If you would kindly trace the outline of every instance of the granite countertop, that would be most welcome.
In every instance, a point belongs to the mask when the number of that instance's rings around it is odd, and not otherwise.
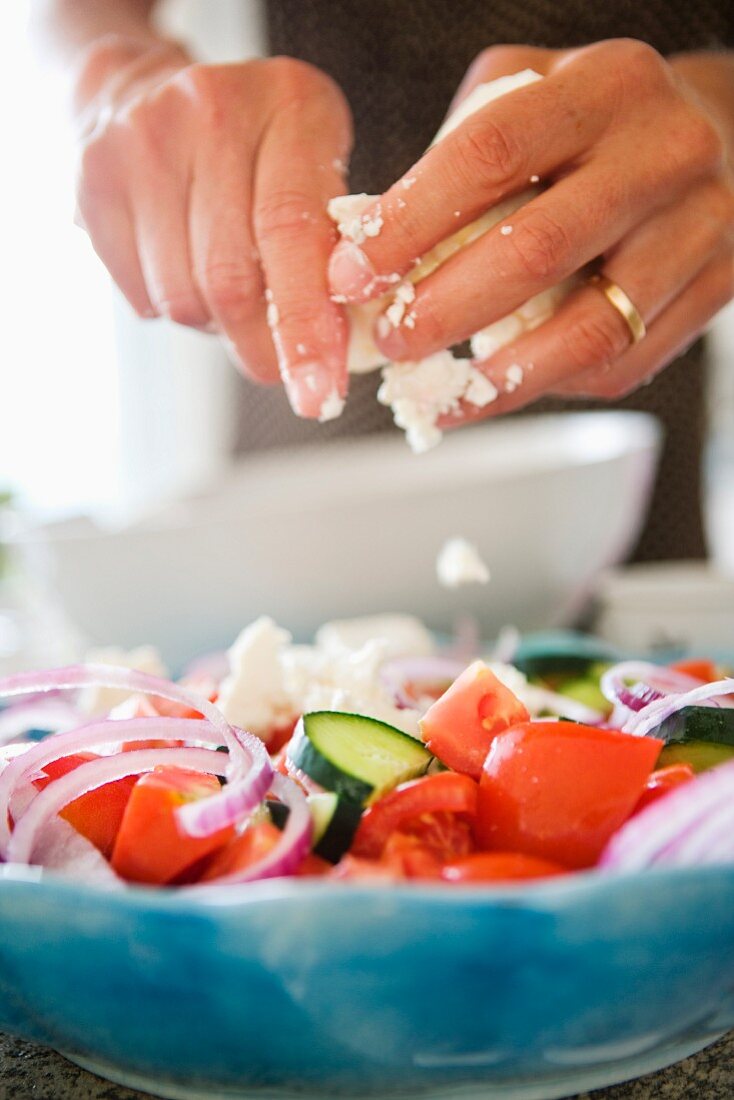
[[[111,1084],[76,1067],[52,1051],[0,1034],[0,1100],[145,1100],[146,1094]],[[574,1100],[697,1100],[730,1100],[734,1095],[734,1031],[725,1038],[701,1053],[662,1072],[625,1084],[584,1094]]]

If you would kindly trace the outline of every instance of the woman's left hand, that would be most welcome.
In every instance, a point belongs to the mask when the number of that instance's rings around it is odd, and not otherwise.
[[[646,337],[634,344],[629,324],[596,285],[583,285],[569,296],[551,319],[498,352],[480,366],[501,392],[498,400],[482,410],[467,405],[452,422],[510,411],[549,393],[616,398],[646,382],[691,342],[734,294],[734,186],[732,173],[734,118],[719,110],[705,79],[700,96],[684,64],[679,71],[648,45],[634,40],[610,40],[577,50],[551,51],[522,47],[494,47],[482,53],[470,69],[456,99],[461,100],[477,84],[530,66],[546,78],[517,90],[477,111],[432,149],[379,200],[382,228],[360,246],[342,242],[331,256],[331,289],[351,301],[363,301],[388,288],[383,276],[408,273],[416,259],[506,197],[520,191],[539,177],[546,189],[500,225],[460,251],[419,284],[411,310],[414,328],[380,326],[376,340],[387,359],[415,360],[462,341],[596,259],[605,277],[622,287],[648,327]],[[512,364],[521,367],[522,385],[507,384],[506,372]],[[722,80],[729,80],[731,58],[723,55]]]

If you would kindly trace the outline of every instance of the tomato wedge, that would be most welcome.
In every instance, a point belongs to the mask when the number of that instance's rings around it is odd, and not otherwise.
[[[440,876],[446,881],[453,884],[484,882],[507,882],[556,876],[569,873],[568,869],[555,862],[515,852],[483,852],[472,854],[444,866]]]
[[[138,777],[131,775],[108,783],[79,797],[62,809],[59,815],[109,858],[129,799]],[[74,770],[82,764],[99,758],[97,753],[81,753],[71,755],[49,763],[44,766],[42,775],[34,780],[34,786],[40,791],[54,780]]]
[[[452,769],[478,779],[493,738],[501,731],[529,719],[529,713],[520,700],[480,660],[468,667],[427,711],[420,724],[423,739],[431,752]]]
[[[593,866],[610,837],[633,812],[664,743],[652,737],[642,737],[566,722],[537,722],[522,724],[495,737],[481,779],[476,832],[481,847],[491,850],[518,852],[554,861],[574,869]]]
[[[406,783],[388,792],[368,809],[363,814],[350,850],[351,854],[363,858],[380,858],[392,834],[397,833],[413,836],[442,861],[469,852],[472,847],[472,825],[478,802],[478,784],[468,776],[450,772],[442,772]]]
[[[706,683],[714,682],[723,677],[723,672],[712,659],[701,658],[689,658],[674,662],[669,666],[672,670],[680,672]]]
[[[651,774],[635,807],[633,813],[636,813],[681,785],[695,778],[695,773],[689,764],[674,764],[655,771]]]
[[[242,834],[234,837],[212,857],[199,881],[204,882],[243,871],[264,858],[274,848],[281,838],[282,833],[275,825],[268,821],[263,821],[248,827]]]
[[[152,884],[166,884],[179,877],[190,867],[225,844],[233,834],[233,828],[227,827],[205,838],[190,837],[179,830],[175,814],[176,810],[187,802],[211,796],[221,789],[217,777],[187,769],[164,765],[140,777],[135,784],[126,807],[112,853],[111,865],[120,876],[131,881]]]

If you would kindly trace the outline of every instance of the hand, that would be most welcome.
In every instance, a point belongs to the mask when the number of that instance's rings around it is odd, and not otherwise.
[[[87,59],[78,82],[78,110],[83,129],[78,195],[79,217],[104,263],[136,312],[143,317],[165,316],[183,325],[221,333],[246,375],[263,383],[276,383],[281,374],[294,410],[302,416],[319,416],[325,398],[346,392],[346,330],[343,309],[330,300],[326,271],[336,235],[325,208],[329,198],[344,191],[345,166],[351,140],[350,115],[342,94],[329,78],[309,65],[283,57],[228,65],[192,64],[177,48],[113,40],[101,42]]]
[[[330,262],[332,291],[356,302],[386,290],[380,276],[407,272],[418,257],[501,200],[539,177],[548,188],[509,218],[467,247],[418,284],[411,312],[415,327],[378,326],[375,339],[388,359],[418,359],[463,340],[601,256],[602,272],[624,289],[648,325],[648,336],[633,346],[626,322],[595,286],[576,289],[550,320],[480,365],[501,393],[498,400],[480,411],[470,405],[444,424],[510,411],[549,392],[615,398],[639,386],[685,348],[734,293],[734,190],[726,149],[726,128],[653,48],[636,41],[616,39],[577,50],[551,51],[520,47],[497,47],[483,52],[469,71],[456,99],[461,99],[477,84],[530,66],[546,78],[515,91],[479,110],[429,152],[380,199],[381,233],[365,241],[355,264],[355,246],[340,244]]]

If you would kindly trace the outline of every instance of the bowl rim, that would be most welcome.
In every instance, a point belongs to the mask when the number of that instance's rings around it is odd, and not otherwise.
[[[75,881],[64,876],[46,872],[40,867],[6,863],[0,865],[0,898],[5,890],[14,886],[66,900],[100,902],[107,900],[112,907],[142,912],[202,917],[222,911],[239,911],[253,905],[288,901],[349,899],[355,904],[376,898],[440,908],[543,911],[562,910],[591,899],[597,900],[616,892],[629,896],[629,889],[644,883],[655,884],[665,893],[701,884],[728,882],[734,888],[734,864],[713,864],[688,868],[659,868],[615,874],[592,869],[514,886],[451,886],[427,883],[416,885],[397,883],[386,885],[373,882],[325,882],[321,879],[276,878],[234,886],[160,888],[126,884],[122,889]]]

